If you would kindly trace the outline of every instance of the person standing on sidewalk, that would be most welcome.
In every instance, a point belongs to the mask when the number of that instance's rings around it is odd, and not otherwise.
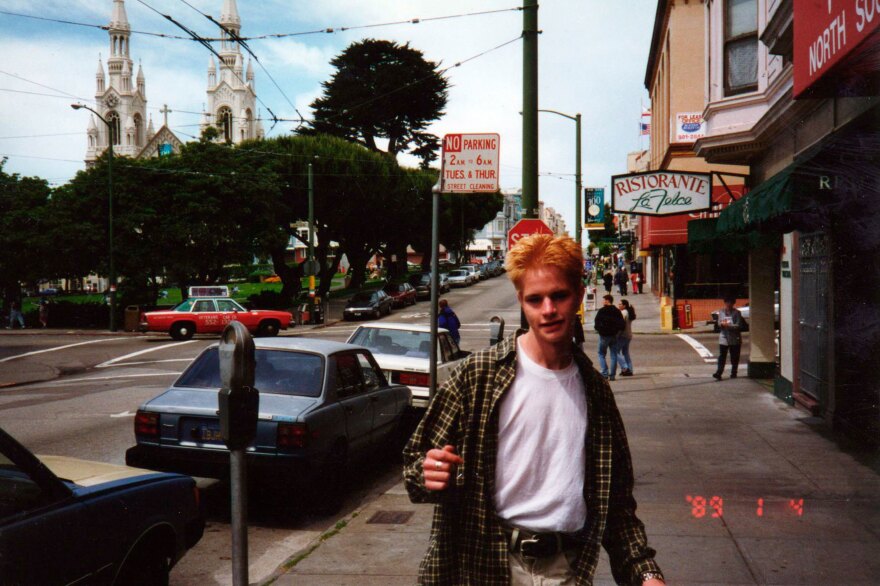
[[[633,336],[632,331],[632,321],[636,319],[636,315],[635,310],[626,299],[621,299],[618,307],[625,322],[625,326],[618,336],[617,344],[621,363],[621,376],[633,376],[633,365],[629,351],[629,347]]]
[[[612,289],[613,283],[614,278],[611,272],[610,268],[606,270],[603,276],[603,283],[607,294],[610,294]]]
[[[624,427],[609,386],[572,341],[572,326],[584,291],[580,276],[583,256],[579,245],[568,237],[536,235],[522,239],[508,254],[506,266],[530,329],[520,330],[500,343],[469,356],[438,391],[404,450],[404,479],[411,501],[436,503],[429,548],[419,568],[419,585],[517,585],[541,583],[591,585],[602,545],[608,553],[613,574],[617,582],[656,586],[664,583],[632,497],[633,473]]]
[[[7,329],[13,329],[16,322],[21,329],[25,329],[25,323],[19,304],[14,300],[10,302],[9,311],[9,319]]]
[[[594,319],[594,328],[599,334],[598,352],[601,374],[604,378],[614,381],[616,375],[619,349],[618,348],[618,336],[625,327],[625,323],[621,311],[613,303],[613,296],[606,294],[603,298],[603,307],[598,310]],[[609,374],[606,356],[609,351],[611,355],[611,369]]]
[[[440,299],[438,303],[439,310],[438,315],[438,327],[447,329],[456,344],[460,344],[460,336],[459,329],[461,324],[459,319],[448,303],[447,299]]]
[[[725,366],[727,353],[730,352],[731,368],[730,378],[737,378],[737,372],[741,348],[741,331],[744,324],[744,319],[740,311],[734,307],[735,297],[729,296],[724,298],[724,307],[718,311],[718,322],[720,330],[719,339],[719,353],[717,369],[713,376],[716,380],[721,380]]]

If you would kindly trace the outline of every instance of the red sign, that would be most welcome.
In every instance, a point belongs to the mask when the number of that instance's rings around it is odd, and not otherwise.
[[[553,233],[547,225],[542,220],[536,219],[521,219],[508,231],[508,251],[512,249],[521,238],[534,234],[546,234],[553,235]]]
[[[880,28],[880,0],[794,0],[794,97],[798,97],[816,82],[866,39]]]
[[[478,193],[482,192],[493,193],[499,190],[499,159],[500,137],[497,133],[463,134],[445,134],[442,145],[441,191],[445,193]]]

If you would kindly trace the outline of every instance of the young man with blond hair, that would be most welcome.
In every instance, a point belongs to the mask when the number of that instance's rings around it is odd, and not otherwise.
[[[573,325],[585,289],[581,281],[583,262],[581,249],[571,238],[537,235],[522,239],[508,254],[506,268],[529,326],[496,345],[471,355],[438,391],[404,451],[404,479],[412,502],[436,502],[430,545],[420,568],[419,584],[474,585],[592,584],[601,545],[607,550],[616,582],[657,586],[664,583],[641,522],[635,515],[631,459],[622,421],[609,386],[572,340]]]

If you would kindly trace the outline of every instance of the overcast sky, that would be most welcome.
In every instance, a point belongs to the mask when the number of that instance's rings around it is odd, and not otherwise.
[[[426,58],[450,66],[521,35],[522,13],[517,11],[424,21],[428,18],[519,7],[517,0],[447,1],[335,0],[237,0],[244,36],[358,26],[419,18],[422,22],[254,41],[249,44],[283,92],[277,89],[255,63],[257,96],[280,118],[296,118],[292,104],[309,118],[308,104],[320,94],[320,83],[331,75],[330,59],[355,40],[370,37],[408,43],[425,53]],[[601,1],[597,0],[551,0],[540,5],[539,107],[583,115],[583,169],[585,186],[607,186],[611,175],[626,171],[626,153],[647,146],[638,136],[639,109],[648,102],[643,84],[656,0]],[[110,45],[106,30],[0,14],[0,157],[7,156],[6,172],[43,177],[53,184],[63,184],[84,167],[88,114],[68,107],[77,99],[93,105],[98,54],[106,65]],[[447,114],[430,128],[437,135],[455,132],[498,132],[501,136],[501,188],[518,188],[521,184],[522,43],[518,41],[451,70]],[[206,88],[209,51],[197,43],[132,33],[129,56],[144,69],[149,112],[157,129],[163,121],[159,110],[165,103],[173,112],[168,116],[171,128],[184,142],[198,136]],[[540,114],[540,140],[540,199],[563,213],[570,230],[574,222],[574,122],[551,114]],[[126,0],[125,5],[132,30],[181,35],[181,31],[147,6],[169,15],[203,36],[218,36],[218,31],[206,18],[179,0]],[[0,11],[106,26],[110,18],[113,0],[0,0]],[[190,4],[218,19],[224,0],[189,0]],[[294,123],[265,124],[268,137],[291,132]]]

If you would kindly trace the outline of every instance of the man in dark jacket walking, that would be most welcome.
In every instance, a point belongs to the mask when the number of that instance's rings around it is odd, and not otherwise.
[[[439,308],[438,321],[438,326],[448,330],[453,340],[458,344],[460,343],[460,336],[459,329],[461,324],[459,319],[448,303],[447,299],[441,299],[438,303]]]
[[[616,380],[618,348],[617,342],[619,333],[625,329],[625,323],[621,311],[614,304],[612,295],[603,295],[604,305],[597,312],[594,322],[594,328],[599,334],[599,340],[598,351],[601,375],[610,380]],[[606,353],[610,350],[611,356],[611,366],[610,375],[606,359]]]

